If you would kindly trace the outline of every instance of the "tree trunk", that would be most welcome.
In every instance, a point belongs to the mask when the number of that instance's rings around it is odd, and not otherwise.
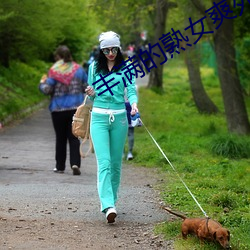
[[[164,34],[166,25],[166,21],[168,9],[168,0],[157,0],[156,2],[157,6],[156,6],[155,27],[154,44],[158,42],[160,37]],[[161,57],[153,56],[153,60],[158,68],[152,68],[150,71],[149,81],[147,87],[149,88],[156,87],[160,89],[163,89],[163,65],[160,65],[161,61],[162,63],[162,59]],[[154,48],[154,52],[160,55],[161,55],[160,49],[158,52],[157,49],[159,48],[155,49]]]
[[[192,45],[186,52],[186,59],[188,71],[190,86],[192,94],[195,104],[197,108],[200,113],[208,113],[206,114],[218,113],[218,109],[217,107],[212,101],[207,94],[202,83],[200,72],[200,65],[199,60],[197,57],[196,49]]]
[[[202,83],[202,81],[200,71],[200,60],[199,56],[197,52],[196,46],[191,46],[193,47],[190,47],[185,51],[187,67],[188,71],[190,86],[192,94],[195,104],[197,108],[200,113],[208,113],[206,114],[218,113],[218,109],[216,106],[209,97],[206,92]],[[190,43],[192,43],[195,41],[194,36],[193,37],[190,28],[186,33],[189,38]]]
[[[242,89],[239,79],[236,62],[235,60],[236,56],[234,43],[233,20],[224,19],[222,25],[214,38],[216,56],[218,65],[218,73],[220,81],[222,92],[228,128],[230,132],[234,132],[238,134],[245,134],[250,133],[250,126],[249,122]]]
[[[10,43],[7,41],[9,40],[7,36],[8,35],[2,34],[2,37],[0,37],[0,65],[5,66],[3,67],[9,68],[9,49]]]
[[[218,30],[215,30],[215,27],[212,22],[212,19],[208,16],[206,19],[210,30],[214,30],[214,43],[215,49],[218,68],[218,72],[222,93],[226,117],[229,132],[240,134],[250,134],[250,125],[248,117],[247,110],[245,104],[243,92],[241,87],[237,69],[236,58],[236,54],[234,44],[234,23],[233,19],[223,18],[222,24]],[[206,8],[200,0],[192,0],[195,7],[204,15]],[[231,8],[231,1],[227,0],[227,2]],[[215,0],[216,3],[218,3],[222,0]],[[230,13],[228,17],[233,16]]]

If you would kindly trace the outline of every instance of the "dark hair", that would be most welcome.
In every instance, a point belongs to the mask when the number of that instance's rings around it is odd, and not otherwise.
[[[105,55],[103,53],[101,49],[100,52],[97,58],[96,68],[96,72],[99,74],[105,75],[109,73],[110,73],[108,67],[107,63],[107,59]],[[119,71],[122,65],[121,65],[124,60],[124,58],[119,47],[116,58],[115,59],[115,64],[113,70],[115,72]]]
[[[64,45],[62,45],[58,47],[54,53],[54,57],[56,58],[60,57],[59,58],[64,60],[64,62],[69,62],[73,61],[73,59],[70,51],[68,47]]]

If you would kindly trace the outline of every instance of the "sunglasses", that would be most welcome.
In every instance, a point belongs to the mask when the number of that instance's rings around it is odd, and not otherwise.
[[[111,50],[112,54],[117,54],[118,50],[118,47],[114,47],[110,49],[106,48],[105,48],[101,51],[103,51],[104,55],[109,55],[109,54]]]

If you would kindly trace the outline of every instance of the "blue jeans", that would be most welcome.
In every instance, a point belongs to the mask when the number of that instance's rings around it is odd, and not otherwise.
[[[101,211],[103,211],[107,208],[111,207],[115,207],[117,201],[118,195],[118,191],[120,184],[121,175],[122,159],[123,151],[126,139],[128,128],[128,123],[127,119],[126,112],[117,114],[114,114],[114,119],[112,122],[109,114],[103,114],[92,112],[91,117],[91,124],[90,129],[91,137],[93,142],[97,163],[97,187],[100,200],[101,204]]]

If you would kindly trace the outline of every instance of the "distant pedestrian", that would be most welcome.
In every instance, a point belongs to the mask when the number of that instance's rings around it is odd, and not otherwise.
[[[54,57],[56,61],[49,71],[48,76],[44,76],[41,80],[39,87],[42,93],[52,96],[51,97],[49,108],[51,115],[56,138],[55,157],[56,165],[53,171],[57,173],[64,173],[66,166],[67,146],[67,142],[69,142],[69,149],[70,165],[73,171],[73,175],[80,175],[81,173],[80,169],[81,161],[79,150],[80,142],[72,133],[71,127],[72,123],[72,118],[77,108],[84,101],[84,93],[87,81],[87,74],[80,65],[73,61],[70,51],[67,46],[60,46],[56,49]]]
[[[134,156],[133,157],[134,140],[134,128],[131,123],[131,109],[132,109],[127,97],[127,92],[125,89],[125,104],[127,113],[128,127],[127,139],[128,143],[128,150],[126,160],[133,160]],[[137,89],[137,85],[135,85],[136,87],[136,91]],[[138,96],[138,91],[137,93],[137,98]],[[125,154],[125,149],[124,152]]]
[[[127,96],[131,106],[131,115],[138,113],[137,102],[137,98],[134,75],[129,83],[122,70],[123,58],[120,45],[120,36],[114,32],[110,31],[101,34],[99,38],[100,46],[100,51],[98,59],[91,64],[89,68],[88,79],[89,86],[87,87],[86,92],[93,100],[93,107],[91,117],[91,123],[90,130],[97,162],[98,171],[97,176],[98,181],[97,184],[101,206],[101,210],[106,216],[108,223],[113,223],[117,215],[116,204],[118,197],[118,190],[120,185],[122,158],[124,146],[128,129],[128,124],[125,107],[124,96],[125,85],[123,79],[126,81]],[[104,76],[109,86],[115,86],[108,91],[101,80],[101,75]]]
[[[85,61],[83,65],[84,69],[86,69],[88,73],[88,71],[89,65],[94,62],[97,58],[99,54],[99,46],[93,46],[92,51],[91,50],[88,60],[86,62]]]
[[[132,160],[134,158],[133,154],[134,140],[134,127],[132,127],[131,122],[131,114],[130,116],[131,110],[131,106],[129,102],[127,100],[125,103],[127,112],[128,126],[127,141],[128,139],[128,150],[126,159],[128,160]]]

